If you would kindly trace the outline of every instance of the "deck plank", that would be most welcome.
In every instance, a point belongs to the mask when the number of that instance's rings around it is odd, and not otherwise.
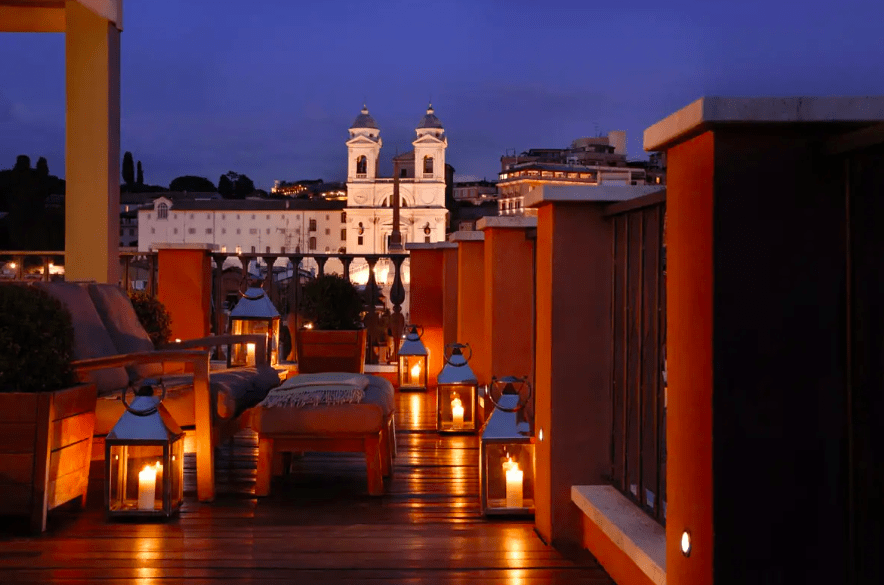
[[[0,583],[82,584],[184,583],[188,585],[268,583],[371,584],[429,584],[610,585],[614,582],[586,551],[565,556],[536,537],[532,519],[489,520],[481,515],[478,493],[478,436],[436,434],[433,393],[397,394],[397,453],[393,476],[384,481],[388,492],[382,498],[367,495],[364,458],[361,454],[311,453],[293,459],[290,475],[273,480],[270,497],[254,498],[257,455],[257,436],[247,430],[219,448],[216,468],[220,496],[209,505],[196,501],[192,456],[185,457],[187,498],[178,517],[166,523],[108,522],[104,518],[101,467],[94,468],[86,510],[67,505],[49,514],[48,531],[41,537],[29,537],[26,525],[0,518]]]

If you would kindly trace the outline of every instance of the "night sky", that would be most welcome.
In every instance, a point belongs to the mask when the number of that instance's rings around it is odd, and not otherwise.
[[[410,150],[415,128],[431,99],[449,137],[447,161],[456,168],[456,179],[495,178],[505,151],[566,146],[575,138],[625,129],[629,159],[647,158],[641,147],[643,129],[703,95],[884,95],[884,0],[694,1],[623,2],[495,0],[408,2],[265,0],[127,0],[124,4],[121,68],[121,148],[143,162],[146,183],[164,185],[180,174],[202,175],[214,182],[229,169],[250,176],[258,187],[269,190],[275,179],[345,180],[347,130],[365,101],[378,123],[383,141],[381,173],[390,173],[393,153]],[[18,154],[47,157],[51,173],[64,176],[64,40],[61,34],[5,34],[0,34],[0,168],[11,168]]]

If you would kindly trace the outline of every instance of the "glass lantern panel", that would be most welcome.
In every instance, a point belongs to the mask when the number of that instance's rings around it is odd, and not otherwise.
[[[110,447],[108,508],[110,512],[123,511],[139,511],[152,512],[156,510],[163,510],[163,497],[164,449],[162,445],[114,445]]]
[[[399,370],[400,380],[400,389],[426,389],[427,385],[427,369],[426,356],[404,356],[400,355],[400,366]]]
[[[535,460],[534,445],[530,443],[493,443],[485,445],[484,471],[486,480],[486,512],[496,511],[518,513],[532,512],[534,508],[535,474]]]
[[[231,329],[233,334],[258,334],[267,335],[272,331],[276,332],[273,339],[275,347],[275,342],[278,337],[278,319],[273,323],[268,319],[233,319]],[[232,345],[231,366],[255,366],[255,361],[256,349],[255,344],[251,343],[246,344],[241,343]],[[275,364],[275,356],[271,355],[271,361]]]
[[[172,509],[178,508],[183,501],[184,479],[183,474],[184,441],[183,436],[171,444],[171,490],[170,489],[171,499],[170,503]]]
[[[477,387],[473,385],[457,384],[439,384],[438,389],[438,402],[437,406],[438,420],[438,431],[471,431],[477,429],[476,402]]]

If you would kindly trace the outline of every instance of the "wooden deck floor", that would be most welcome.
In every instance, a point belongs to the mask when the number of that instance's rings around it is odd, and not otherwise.
[[[167,523],[106,522],[102,509],[101,478],[92,479],[87,509],[63,508],[50,514],[48,531],[38,538],[27,535],[24,525],[0,517],[0,584],[20,583],[187,584],[253,583],[340,584],[436,584],[481,583],[511,585],[567,584],[608,585],[614,582],[586,551],[563,554],[538,539],[531,520],[488,520],[480,514],[478,498],[478,439],[474,436],[439,436],[435,431],[433,394],[397,394],[398,455],[385,497],[368,497],[363,457],[353,454],[308,454],[294,462],[292,474],[274,482],[271,497],[257,499],[253,495],[257,443],[252,433],[241,433],[234,444],[224,447],[217,466],[222,493],[212,504],[201,504],[189,493],[179,517]]]

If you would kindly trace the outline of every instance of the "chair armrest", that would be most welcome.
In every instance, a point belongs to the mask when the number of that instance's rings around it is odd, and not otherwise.
[[[122,367],[139,364],[171,362],[199,363],[208,359],[207,351],[180,349],[168,349],[133,353],[77,360],[71,362],[72,368],[77,372],[85,372],[115,367]]]
[[[206,348],[224,345],[240,344],[251,343],[255,344],[255,357],[256,365],[269,365],[269,355],[267,351],[267,345],[268,339],[266,335],[262,334],[226,334],[218,336],[211,336],[200,338],[181,341],[163,347],[163,349],[170,348],[182,349],[199,348]]]

